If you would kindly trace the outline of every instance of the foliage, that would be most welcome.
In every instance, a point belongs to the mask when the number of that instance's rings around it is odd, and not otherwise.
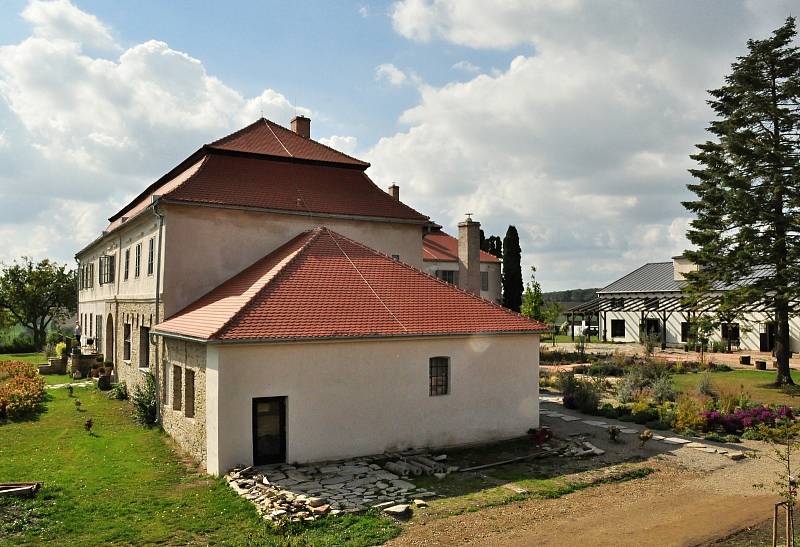
[[[66,318],[69,313],[76,311],[77,307],[76,282],[76,273],[65,266],[45,259],[35,264],[31,258],[23,257],[22,259],[4,267],[0,273],[0,307],[12,316],[15,321],[28,328],[33,332],[33,341],[36,351],[44,348],[47,329],[52,321]]]
[[[706,373],[701,374],[698,381],[696,390],[699,395],[714,397],[716,393],[713,388],[711,376],[709,372],[704,372]]]
[[[673,425],[673,429],[678,432],[689,430],[699,430],[704,427],[706,422],[701,416],[701,412],[703,412],[703,405],[696,399],[687,395],[683,395],[678,397],[675,409],[675,419]]]
[[[26,353],[33,352],[35,349],[33,340],[28,336],[22,333],[20,333],[10,340],[0,344],[0,354],[12,353]]]
[[[676,396],[673,378],[671,374],[663,374],[658,376],[651,381],[650,387],[652,395],[656,402],[663,403],[667,401],[674,401]]]
[[[109,397],[114,399],[121,400],[127,400],[129,397],[127,386],[125,382],[120,382],[113,385],[109,393]]]
[[[652,333],[647,332],[640,336],[641,342],[646,356],[651,357],[653,354],[658,341],[658,337]]]
[[[481,250],[482,250],[500,259],[504,258],[503,257],[503,245],[502,241],[500,237],[492,235],[487,238],[484,237],[483,230],[481,230]]]
[[[768,442],[772,449],[772,455],[765,456],[780,464],[780,470],[774,484],[775,491],[783,501],[793,506],[797,503],[797,484],[796,473],[792,469],[792,460],[796,458],[796,453],[800,443],[800,423],[787,418],[778,420],[773,424],[763,423],[754,428],[764,441]]]
[[[157,390],[154,376],[150,373],[145,373],[145,382],[136,386],[131,399],[134,409],[134,418],[140,424],[146,426],[153,426],[157,421]]]
[[[698,152],[691,157],[701,165],[690,172],[698,181],[688,186],[697,198],[683,204],[694,217],[686,236],[696,249],[685,253],[698,267],[697,271],[687,273],[687,301],[696,307],[723,304],[735,310],[756,302],[763,302],[771,308],[777,325],[776,348],[777,367],[776,384],[792,383],[789,366],[789,316],[800,311],[800,234],[797,229],[800,224],[800,127],[800,49],[794,43],[796,32],[795,19],[790,17],[768,39],[747,41],[748,54],[737,59],[723,86],[710,92],[710,104],[716,115],[708,129],[717,139],[697,145]],[[711,291],[718,282],[729,287],[722,302]],[[755,280],[751,276],[757,267],[760,276]]]
[[[744,409],[737,409],[730,413],[724,413],[717,410],[707,410],[702,412],[701,416],[705,422],[704,430],[710,430],[723,431],[729,434],[738,433],[748,429],[762,425],[773,426],[780,420],[793,418],[790,407],[783,406],[773,409],[765,405]]]
[[[38,412],[45,396],[45,381],[39,376],[35,367],[31,364],[19,361],[2,361],[0,365],[0,419],[17,419]]]
[[[519,312],[521,306],[523,286],[521,267],[521,251],[517,229],[511,224],[507,231],[502,244],[503,252],[502,278],[503,290],[503,305],[507,308]]]
[[[526,285],[522,300],[520,311],[521,315],[539,321],[544,321],[544,304],[541,287],[535,276],[536,268],[531,265],[531,280]]]
[[[594,381],[579,379],[571,372],[562,372],[559,376],[559,388],[562,393],[564,407],[570,409],[576,409],[587,414],[594,414],[597,410],[602,394],[602,385],[600,381]]]
[[[58,342],[55,346],[55,354],[58,358],[63,356],[65,351],[66,351],[67,345],[66,343],[62,341],[63,342]]]

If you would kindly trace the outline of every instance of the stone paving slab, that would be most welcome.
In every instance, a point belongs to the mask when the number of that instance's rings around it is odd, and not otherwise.
[[[593,420],[581,420],[583,421],[581,422],[594,427],[607,427],[608,425],[606,422]]]
[[[620,431],[621,433],[626,434],[638,434],[639,432],[638,430],[630,428],[621,428]]]
[[[564,421],[569,422],[571,422],[581,420],[581,418],[576,416],[563,415],[559,417]]]
[[[682,445],[684,445],[692,442],[688,440],[678,437],[669,437],[663,439],[663,442],[671,444]]]

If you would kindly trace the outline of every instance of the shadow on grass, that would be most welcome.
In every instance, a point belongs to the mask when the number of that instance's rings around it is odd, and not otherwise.
[[[12,417],[13,418],[4,418],[0,417],[0,427],[6,424],[15,423],[36,422],[40,421],[41,417],[48,412],[47,403],[52,402],[55,398],[48,392],[46,392],[42,400],[36,407],[34,411]]]

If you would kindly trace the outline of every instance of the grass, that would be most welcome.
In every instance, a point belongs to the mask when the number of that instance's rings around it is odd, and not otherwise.
[[[22,353],[0,354],[0,361],[9,361],[11,360],[22,361],[34,364],[47,364],[47,359],[42,352],[35,352],[33,353]]]
[[[47,385],[51,385],[69,383],[73,381],[73,379],[69,375],[65,374],[51,374],[47,375],[43,375],[44,380]]]
[[[39,481],[45,485],[35,498],[28,500],[0,498],[0,545],[32,545],[36,544],[75,545],[115,544],[132,545],[146,544],[371,545],[379,544],[399,534],[399,525],[375,514],[327,518],[300,526],[292,525],[279,531],[260,518],[251,504],[238,496],[221,480],[207,476],[185,465],[171,447],[169,439],[160,429],[143,429],[132,422],[127,403],[108,399],[94,388],[77,388],[74,395],[83,402],[79,412],[65,390],[50,390],[45,412],[33,421],[0,424],[0,482]],[[94,422],[94,435],[89,435],[82,426],[90,416]]]
[[[710,372],[713,389],[717,391],[736,392],[743,390],[748,393],[753,402],[765,404],[785,404],[791,406],[800,406],[800,389],[782,389],[774,387],[775,371],[737,370],[726,372]],[[674,374],[676,390],[687,393],[695,393],[697,384],[700,378],[700,373],[694,374]],[[792,377],[795,382],[800,382],[800,373],[792,370]]]

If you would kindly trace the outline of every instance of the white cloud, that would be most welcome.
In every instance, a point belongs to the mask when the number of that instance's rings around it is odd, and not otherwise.
[[[366,18],[369,16],[370,12],[369,7],[365,5],[363,5],[358,8],[358,12],[359,14],[362,18]]]
[[[480,67],[466,60],[462,60],[452,65],[453,69],[473,74],[480,72]]]
[[[400,86],[407,82],[408,76],[401,70],[391,63],[387,63],[377,66],[375,72],[375,79],[389,82],[392,86]]]
[[[64,0],[52,2],[31,2],[22,14],[32,25],[32,35],[17,44],[0,46],[0,125],[3,129],[0,158],[0,234],[7,243],[0,248],[0,260],[7,260],[22,253],[71,260],[73,253],[97,236],[105,224],[105,219],[127,200],[200,146],[251,122],[261,115],[285,124],[296,112],[311,116],[310,110],[292,105],[281,93],[269,88],[249,99],[207,72],[202,62],[155,39],[123,49],[113,42],[108,26]],[[90,53],[102,46],[106,51],[117,49],[122,53],[110,60]]]
[[[488,233],[503,234],[508,224],[515,224],[521,234],[525,265],[537,264],[537,275],[547,289],[603,285],[647,261],[666,260],[686,247],[687,214],[679,202],[687,197],[693,145],[706,139],[705,128],[712,117],[705,90],[718,86],[735,58],[743,52],[747,38],[764,36],[781,24],[789,8],[762,11],[743,4],[662,4],[578,2],[498,2],[490,9],[479,0],[408,0],[394,4],[391,15],[397,32],[415,41],[441,40],[463,46],[490,50],[530,45],[531,53],[516,56],[503,70],[440,86],[420,85],[420,102],[400,115],[404,130],[382,139],[364,155],[373,165],[369,173],[380,186],[396,180],[403,188],[404,200],[452,229],[466,211],[474,212]]]
[[[342,136],[334,135],[329,138],[323,138],[319,139],[319,142],[335,149],[349,155],[355,155],[358,145],[357,138],[353,136]]]
[[[113,40],[110,29],[94,16],[82,11],[67,0],[32,0],[22,13],[22,17],[33,25],[34,36],[52,41],[63,40],[103,50],[118,50],[119,46]]]

